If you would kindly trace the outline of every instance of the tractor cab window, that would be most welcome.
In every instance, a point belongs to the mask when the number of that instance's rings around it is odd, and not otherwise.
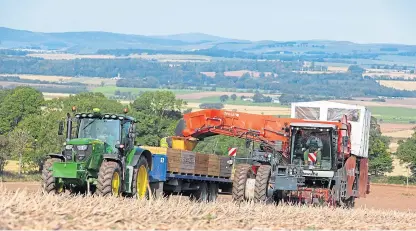
[[[111,147],[115,147],[116,144],[120,143],[120,121],[118,120],[90,118],[83,118],[80,122],[78,138],[87,138],[98,139],[106,143]]]
[[[127,142],[129,129],[131,125],[131,122],[129,121],[124,123],[123,123],[122,128],[121,139],[122,141],[120,142],[125,143]]]
[[[305,129],[298,128],[293,130],[292,135],[292,163],[297,164],[308,166],[312,163],[315,169],[327,170],[331,169],[331,139],[330,130],[324,129]]]

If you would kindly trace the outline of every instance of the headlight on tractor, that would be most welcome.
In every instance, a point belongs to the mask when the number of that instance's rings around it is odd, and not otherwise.
[[[65,159],[69,161],[70,160],[72,160],[72,153],[70,152],[65,154]]]
[[[77,158],[78,158],[79,161],[82,161],[85,157],[85,155],[83,154],[78,154]]]
[[[71,145],[66,145],[65,148],[66,150],[70,150],[74,147]]]
[[[77,148],[79,151],[83,151],[87,150],[88,146],[86,145],[78,145]]]

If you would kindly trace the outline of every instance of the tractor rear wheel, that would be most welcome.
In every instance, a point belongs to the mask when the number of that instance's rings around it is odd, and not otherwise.
[[[254,197],[256,201],[261,202],[266,202],[270,200],[272,195],[269,195],[268,191],[269,183],[271,172],[271,166],[267,165],[262,165],[258,168],[256,177],[255,186]]]
[[[136,167],[135,167],[133,175],[132,188],[133,197],[140,199],[144,198],[149,199],[150,192],[149,187],[150,189],[149,180],[149,168],[147,160],[145,156],[141,156]]]
[[[245,198],[245,192],[247,179],[249,178],[252,172],[251,167],[251,165],[247,164],[240,164],[236,166],[235,174],[234,175],[232,193],[232,197],[234,201],[243,201]]]
[[[101,196],[119,196],[121,192],[121,172],[119,164],[117,162],[109,161],[104,161],[101,166],[99,170],[98,179],[98,181],[96,193]]]
[[[53,192],[57,194],[64,192],[64,187],[63,183],[59,183],[55,181],[57,180],[53,177],[53,170],[50,170],[54,162],[61,162],[62,160],[58,158],[49,158],[51,159],[47,159],[43,166],[42,175],[42,186],[43,190],[47,193],[51,193]]]

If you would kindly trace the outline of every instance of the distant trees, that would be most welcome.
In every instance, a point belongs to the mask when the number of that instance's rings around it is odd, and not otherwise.
[[[377,119],[372,116],[371,121],[369,148],[369,172],[377,176],[383,174],[387,172],[391,172],[393,168],[393,161],[391,155],[388,151],[389,145],[389,141],[388,137],[382,136],[379,124],[377,123]]]
[[[412,136],[404,140],[401,140],[398,142],[399,146],[396,152],[396,156],[400,159],[402,163],[406,163],[409,167],[414,175],[416,175],[416,129],[415,131],[412,135]]]
[[[229,98],[229,96],[227,95],[221,95],[220,97],[220,101],[223,102],[227,101]]]
[[[234,101],[237,99],[237,95],[235,94],[233,94],[229,97]]]
[[[253,101],[257,103],[264,103],[271,102],[272,100],[272,98],[267,96],[265,96],[262,94],[258,92],[256,92],[253,97]]]

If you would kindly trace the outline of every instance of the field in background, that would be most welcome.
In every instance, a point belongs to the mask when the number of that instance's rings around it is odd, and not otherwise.
[[[411,91],[416,90],[416,81],[407,81],[389,80],[380,80],[379,83],[384,86],[393,88],[401,90],[407,90]]]
[[[112,55],[79,55],[75,54],[53,53],[37,53],[33,54],[28,54],[27,56],[47,59],[52,60],[62,60],[85,59],[117,59],[134,58],[141,59],[156,60],[162,62],[207,62],[212,60],[212,57],[199,55],[171,55],[167,54],[159,55],[135,54],[130,55],[126,56],[119,56],[119,57]]]
[[[280,107],[257,106],[234,105],[228,104],[224,104],[224,109],[229,110],[234,110],[239,112],[243,112],[256,114],[273,115],[280,115],[286,117],[290,115],[290,108]],[[189,104],[188,102],[187,108],[191,108],[194,110],[192,111],[197,111],[202,110],[198,107],[200,103],[194,103],[190,102]]]
[[[39,80],[43,81],[56,82],[69,83],[74,82],[78,82],[83,83],[89,85],[93,85],[100,86],[103,82],[105,86],[115,86],[116,84],[116,80],[114,79],[105,78],[97,77],[81,77],[59,76],[53,76],[41,75],[21,74],[0,74],[0,76],[18,76],[22,79]]]

